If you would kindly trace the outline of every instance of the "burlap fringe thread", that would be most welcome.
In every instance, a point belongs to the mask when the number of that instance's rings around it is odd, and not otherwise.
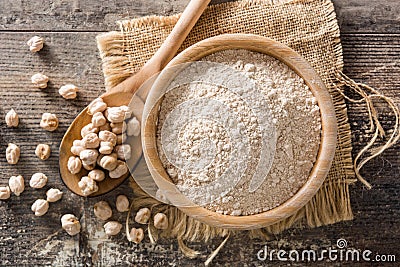
[[[400,132],[399,128],[400,122],[399,118],[400,112],[398,107],[391,98],[385,96],[373,88],[365,84],[355,82],[340,71],[336,71],[336,77],[338,82],[335,87],[345,99],[352,103],[359,104],[365,102],[367,109],[369,118],[370,126],[369,132],[374,133],[372,137],[365,147],[361,149],[356,156],[353,164],[355,173],[359,181],[361,181],[368,189],[372,188],[371,184],[363,178],[360,172],[361,168],[369,161],[379,155],[388,148],[394,145],[400,139]],[[393,129],[389,132],[389,136],[382,146],[373,147],[377,142],[379,137],[382,139],[387,135],[381,124],[378,117],[378,113],[374,105],[374,99],[384,101],[391,110],[395,117]],[[342,86],[346,86],[358,94],[362,98],[358,99],[354,99],[347,96],[341,88]]]
[[[339,94],[332,93],[334,103],[340,102],[339,96],[343,96],[348,101],[355,104],[366,104],[370,123],[370,131],[374,133],[370,141],[357,155],[353,161],[351,157],[345,158],[343,167],[349,178],[354,176],[353,169],[358,179],[368,188],[372,186],[360,175],[360,170],[368,161],[377,156],[397,142],[400,138],[399,125],[399,110],[396,104],[389,98],[367,85],[355,82],[342,73],[341,69],[343,64],[340,59],[337,63],[336,78],[330,86]],[[202,241],[206,242],[215,237],[221,237],[225,238],[219,247],[211,254],[206,263],[209,263],[227,241],[230,236],[234,235],[237,231],[208,226],[188,216],[175,207],[160,202],[147,195],[132,179],[131,184],[135,195],[126,223],[126,231],[129,239],[129,233],[131,212],[136,212],[139,208],[148,207],[153,213],[163,212],[168,216],[169,224],[168,229],[161,231],[155,228],[150,220],[147,229],[151,242],[155,243],[159,237],[176,238],[182,253],[191,258],[198,256],[198,252],[188,247],[184,242]],[[256,238],[270,239],[271,235],[277,234],[291,227],[305,225],[311,227],[316,227],[346,220],[351,220],[353,216],[351,209],[349,191],[349,185],[356,180],[350,179],[343,180],[328,180],[307,205],[288,218],[276,224],[259,229],[247,231],[251,237]],[[136,72],[140,66],[132,64],[138,59],[132,58],[130,54],[125,53],[125,38],[122,32],[110,32],[97,37],[101,57],[103,61],[103,67],[106,88],[111,88]],[[389,136],[382,146],[374,146],[380,138],[385,137],[385,132],[380,123],[374,103],[378,99],[385,101],[395,116],[394,128],[387,132]],[[168,17],[147,17],[137,20],[120,22],[122,27],[161,27],[176,22],[180,15]],[[350,147],[351,141],[350,127],[347,123],[347,117],[343,111],[347,110],[344,102],[342,105],[336,105],[338,124],[348,134],[344,136],[342,141]],[[330,7],[329,25],[334,29],[338,28],[333,7]],[[351,89],[362,97],[359,99],[352,99],[345,94],[344,86]],[[334,47],[334,50],[339,59],[342,55],[340,39]],[[298,1],[280,0],[278,1],[266,1],[272,4]],[[262,0],[255,0],[246,3],[255,4]],[[222,6],[234,3],[223,3]],[[240,6],[240,2],[234,2]]]

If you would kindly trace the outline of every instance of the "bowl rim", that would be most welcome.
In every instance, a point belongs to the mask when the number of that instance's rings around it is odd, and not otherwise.
[[[196,61],[206,56],[222,50],[243,49],[262,53],[273,57],[285,64],[303,78],[317,100],[321,117],[321,138],[317,157],[307,181],[303,185],[294,195],[275,208],[257,214],[237,216],[220,214],[200,206],[186,207],[177,207],[185,214],[211,226],[224,228],[245,230],[261,228],[278,222],[292,215],[308,203],[318,191],[322,185],[330,169],[336,149],[337,129],[337,123],[335,110],[331,96],[320,77],[309,62],[292,49],[281,43],[266,37],[250,34],[221,34],[201,41],[187,48],[180,53],[167,65],[165,69],[181,64]],[[167,174],[164,168],[160,169],[154,166],[162,166],[157,151],[155,140],[156,136],[149,124],[151,120],[143,117],[142,140],[143,154],[153,179],[159,188],[168,191],[174,190],[174,185]],[[154,96],[154,90],[160,85],[156,82],[162,80],[165,72],[161,72],[157,80],[150,91],[148,97]]]

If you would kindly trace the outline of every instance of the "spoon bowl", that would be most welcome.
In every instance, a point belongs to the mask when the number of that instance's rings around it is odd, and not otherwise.
[[[60,152],[59,161],[61,177],[64,183],[70,190],[79,195],[84,196],[78,186],[78,183],[82,177],[87,175],[89,171],[82,169],[79,173],[75,174],[70,173],[67,167],[68,159],[73,155],[70,149],[72,146],[74,140],[79,140],[82,138],[79,130],[91,122],[91,118],[92,116],[87,113],[88,108],[85,108],[75,119],[66,132],[60,146]],[[125,105],[134,105],[136,109],[133,109],[133,114],[141,123],[142,117],[142,112],[144,105],[143,100],[131,93],[127,92],[114,92],[112,93],[108,93],[101,96],[103,100],[109,107]],[[98,183],[99,190],[89,196],[98,196],[104,194],[117,187],[129,176],[129,172],[121,177],[116,179],[108,178]],[[141,141],[140,137],[128,137],[127,142],[133,146],[131,158],[127,162],[129,166],[134,166],[140,159],[142,155]]]

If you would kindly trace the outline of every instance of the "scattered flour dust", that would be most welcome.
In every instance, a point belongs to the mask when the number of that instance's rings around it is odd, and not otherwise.
[[[241,72],[247,77],[253,79],[259,87],[269,108],[276,131],[276,149],[271,167],[267,175],[259,187],[253,193],[248,190],[251,179],[260,156],[260,139],[264,138],[257,130],[258,118],[254,118],[251,111],[251,103],[246,102],[238,117],[244,118],[244,129],[241,133],[248,136],[250,148],[248,155],[243,155],[243,160],[248,162],[243,178],[226,194],[203,206],[218,213],[234,215],[249,215],[266,211],[278,206],[287,200],[299,190],[308,178],[318,153],[321,128],[319,107],[312,93],[302,79],[292,70],[284,64],[270,56],[245,50],[226,50],[209,55],[202,60],[225,64]],[[161,137],[162,127],[169,113],[181,103],[190,99],[202,97],[207,97],[221,101],[229,108],[235,108],[243,103],[227,90],[217,90],[208,83],[197,85],[200,93],[194,93],[183,86],[176,90],[172,90],[166,93],[160,108],[157,136],[157,143],[159,155],[164,167],[174,183],[180,186],[196,187],[212,182],[222,175],[230,163],[229,156],[232,152],[232,138],[222,125],[212,118],[196,119],[187,124],[179,130],[178,141],[182,158],[196,162],[209,151],[203,149],[200,140],[208,139],[216,147],[213,162],[200,170],[192,171],[180,168],[172,164],[164,153]]]

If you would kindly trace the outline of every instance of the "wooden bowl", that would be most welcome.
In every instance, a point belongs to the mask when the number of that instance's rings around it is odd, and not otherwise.
[[[293,214],[306,204],[318,191],[329,171],[335,153],[337,133],[337,124],[335,112],[331,97],[320,77],[308,62],[292,49],[271,39],[255,35],[239,34],[226,34],[207,39],[193,45],[179,54],[168,64],[167,68],[189,62],[197,61],[206,56],[222,50],[244,49],[269,55],[281,61],[302,77],[316,98],[320,109],[322,129],[320,146],[316,161],[306,182],[292,197],[277,207],[262,213],[245,216],[236,216],[219,214],[190,202],[177,188],[173,183],[163,167],[158,155],[156,143],[156,135],[159,107],[161,99],[157,102],[155,98],[157,88],[170,79],[162,73],[152,88],[146,103],[152,100],[158,103],[153,107],[149,107],[145,103],[142,132],[142,143],[144,156],[150,172],[157,186],[167,194],[167,198],[186,214],[211,226],[233,229],[255,229],[270,225],[282,220]]]

